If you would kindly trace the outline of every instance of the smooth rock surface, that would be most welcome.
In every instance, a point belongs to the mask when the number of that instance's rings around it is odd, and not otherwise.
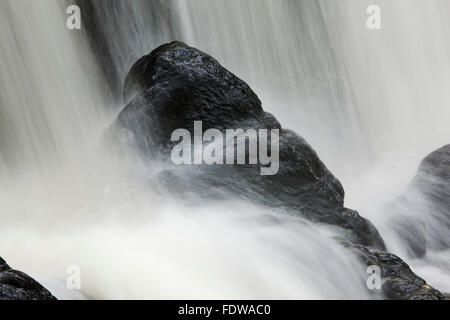
[[[306,141],[295,133],[282,127],[272,114],[263,111],[260,100],[247,84],[224,68],[212,57],[196,49],[179,42],[174,42],[162,46],[140,59],[132,68],[126,79],[123,99],[130,102],[120,114],[118,120],[119,125],[131,132],[136,145],[140,152],[151,158],[161,159],[169,164],[171,150],[174,145],[170,138],[173,131],[182,128],[189,130],[193,136],[194,121],[202,121],[204,131],[211,128],[216,128],[223,132],[227,129],[279,129],[280,163],[278,175],[264,176],[260,174],[261,165],[196,165],[174,166],[161,173],[160,179],[171,192],[178,192],[181,196],[202,201],[206,199],[240,198],[303,217],[311,221],[336,226],[350,241],[384,250],[384,243],[374,226],[355,211],[344,208],[344,190],[341,184],[323,164],[316,153]]]
[[[262,109],[260,100],[247,84],[222,67],[215,59],[196,49],[179,42],[174,42],[160,47],[141,59],[134,65],[126,79],[124,94],[124,100],[129,103],[119,116],[116,124],[126,135],[140,153],[153,160],[159,160],[168,164],[158,177],[169,193],[198,202],[214,199],[240,199],[271,207],[282,212],[299,216],[313,222],[329,225],[340,231],[340,241],[356,253],[364,265],[379,265],[384,281],[381,293],[373,293],[381,298],[402,299],[444,299],[443,295],[414,274],[406,263],[396,256],[385,252],[384,242],[374,226],[355,211],[344,207],[344,190],[341,184],[323,164],[316,153],[306,141],[295,133],[282,127],[274,117]],[[260,176],[261,165],[171,165],[170,153],[174,143],[169,140],[174,130],[182,128],[189,130],[193,137],[193,121],[203,121],[203,130],[215,128],[222,132],[228,129],[280,129],[280,168],[278,174],[270,176]]]

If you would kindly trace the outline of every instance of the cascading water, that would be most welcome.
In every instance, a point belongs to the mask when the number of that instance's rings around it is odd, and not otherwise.
[[[67,3],[59,1],[0,0],[0,175],[0,211],[2,216],[0,253],[10,264],[32,273],[59,297],[74,297],[65,288],[66,268],[73,264],[81,268],[83,295],[94,298],[366,298],[364,268],[321,228],[242,203],[207,204],[190,209],[170,197],[158,194],[148,185],[159,166],[130,157],[126,159],[114,153],[101,136],[123,106],[119,99],[125,75],[136,60],[164,42],[180,40],[207,52],[248,83],[260,97],[266,110],[272,112],[284,126],[294,130],[306,138],[346,188],[348,205],[373,221],[387,240],[387,246],[402,255],[402,244],[393,234],[382,206],[402,192],[422,158],[430,151],[449,142],[450,128],[446,124],[450,111],[446,104],[450,99],[444,84],[449,83],[448,46],[445,41],[447,24],[443,11],[450,9],[446,1],[377,0],[383,10],[382,31],[370,31],[365,27],[367,7],[372,1],[224,0],[93,1],[79,0],[85,28],[81,31],[68,31],[65,25]],[[419,259],[412,264],[439,289],[449,288],[450,280],[440,275],[444,272]]]
[[[360,116],[365,124],[364,130],[368,135],[365,142],[372,151],[371,160],[366,170],[353,177],[342,176],[347,192],[347,205],[358,210],[376,224],[387,243],[390,250],[405,258],[416,272],[437,287],[446,292],[450,289],[448,279],[448,251],[438,252],[428,252],[426,260],[409,259],[405,245],[394,230],[411,227],[407,225],[392,225],[397,216],[406,213],[420,227],[421,221],[428,221],[432,225],[442,225],[441,235],[447,233],[445,225],[435,218],[432,211],[417,202],[416,210],[398,207],[393,211],[391,206],[384,207],[404,192],[414,176],[421,160],[432,151],[449,143],[450,129],[445,120],[450,117],[449,94],[445,86],[450,80],[450,62],[448,58],[450,47],[447,40],[448,24],[446,15],[450,9],[448,1],[426,1],[376,1],[382,9],[383,28],[378,33],[359,26],[364,22],[353,18],[374,2],[368,1],[343,1],[323,6],[334,45],[346,70]]]

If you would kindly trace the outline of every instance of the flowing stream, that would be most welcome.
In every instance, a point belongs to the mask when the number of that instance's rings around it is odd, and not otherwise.
[[[446,84],[450,83],[450,45],[448,41],[450,5],[447,0],[338,0],[128,0],[78,0],[82,13],[82,30],[67,30],[65,10],[72,1],[46,0],[0,0],[0,254],[9,264],[34,276],[60,298],[261,298],[367,299],[364,268],[321,227],[303,223],[245,203],[204,204],[191,208],[168,195],[163,196],[153,191],[148,182],[160,168],[158,164],[143,163],[132,155],[125,157],[115,153],[102,136],[122,107],[121,86],[128,70],[138,58],[165,42],[180,40],[210,54],[229,70],[245,80],[260,97],[266,110],[274,114],[283,126],[294,130],[310,143],[330,170],[340,179],[346,190],[346,206],[357,210],[378,227],[390,250],[406,259],[417,273],[441,290],[450,292],[450,263],[448,252],[432,253],[426,259],[408,260],[402,244],[390,226],[389,218],[397,213],[383,210],[384,205],[399,196],[413,177],[420,161],[430,152],[450,142],[450,93]],[[366,8],[376,2],[382,9],[382,30],[371,31],[366,28]],[[73,291],[66,289],[67,267],[80,266],[82,291]]]

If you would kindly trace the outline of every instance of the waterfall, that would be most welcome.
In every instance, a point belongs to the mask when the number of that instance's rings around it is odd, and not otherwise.
[[[102,96],[101,80],[84,41],[70,32],[65,25],[65,7],[63,2],[55,3],[48,1],[22,1],[1,1],[1,65],[0,86],[1,140],[2,157],[9,167],[31,166],[44,169],[52,161],[66,162],[77,150],[85,148],[88,141],[92,139],[93,130],[100,125],[101,107],[105,102]]]
[[[366,9],[372,2],[344,0],[339,2],[283,0],[276,3],[270,0],[185,0],[139,2],[101,1],[93,5],[102,13],[102,23],[115,32],[105,32],[105,45],[114,55],[108,67],[117,69],[117,79],[121,83],[130,67],[138,58],[164,42],[180,40],[209,53],[251,85],[262,99],[264,108],[275,114],[285,126],[298,132],[312,144],[333,172],[343,181],[358,179],[379,161],[400,150],[413,157],[414,167],[425,154],[446,143],[450,130],[441,119],[450,113],[446,105],[448,94],[442,84],[446,83],[449,64],[446,58],[449,48],[445,41],[447,24],[444,15],[449,5],[444,1],[379,1],[383,17],[382,31],[369,31],[366,26]]]
[[[374,1],[279,1],[173,1],[174,11],[180,26],[181,39],[210,52],[234,72],[238,72],[261,95],[265,108],[280,118],[282,123],[303,135],[316,149],[329,167],[344,181],[359,178],[384,157],[397,153],[411,154],[414,159],[414,167],[429,152],[447,143],[450,135],[450,127],[442,120],[450,115],[448,90],[443,84],[448,83],[450,63],[448,59],[449,46],[446,40],[448,24],[445,17],[449,4],[445,1],[376,1],[382,11],[382,31],[371,31],[366,28],[366,9]]]
[[[224,208],[203,206],[190,216],[190,209],[150,190],[148,183],[155,168],[136,159],[122,159],[103,142],[102,136],[123,106],[121,90],[126,73],[137,59],[164,42],[180,40],[214,56],[220,63],[248,83],[262,100],[264,109],[276,115],[283,126],[294,130],[307,140],[334,174],[344,183],[348,205],[373,221],[386,239],[394,239],[383,206],[401,193],[412,178],[421,159],[431,151],[449,142],[450,96],[445,84],[450,82],[450,45],[446,42],[450,4],[445,0],[376,0],[382,11],[382,30],[372,32],[366,28],[366,9],[374,1],[242,0],[76,0],[82,11],[82,31],[68,30],[65,25],[67,1],[0,0],[0,210],[2,217],[0,253],[9,263],[32,273],[62,298],[71,296],[64,288],[67,265],[79,265],[83,275],[83,293],[87,298],[366,298],[363,268],[343,249],[338,247],[321,227],[298,225],[280,216],[281,224],[268,227],[264,216],[274,214],[242,203],[226,204]],[[427,276],[434,274],[420,261],[411,261]],[[388,247],[402,253],[402,243],[388,242]],[[435,280],[442,286],[448,286],[449,281]],[[241,211],[243,222],[234,215]]]
[[[36,253],[40,250],[33,244],[36,239],[50,237],[50,230],[64,229],[67,219],[73,219],[86,207],[93,206],[92,202],[101,199],[105,178],[102,174],[101,152],[99,146],[103,132],[112,120],[112,115],[105,112],[110,101],[100,70],[96,65],[87,42],[81,35],[69,30],[66,26],[66,9],[69,4],[62,1],[5,0],[0,2],[0,185],[0,208],[2,223],[2,256],[10,259],[12,264],[20,268],[40,272],[38,278],[54,271],[49,264],[54,257],[47,256],[44,249],[40,258]],[[20,250],[22,243],[32,251],[28,254]],[[35,263],[28,261],[27,255],[36,257]],[[64,277],[66,271],[62,269],[58,273]],[[42,265],[45,272],[36,271]]]
[[[262,99],[264,107],[278,117],[283,125],[298,132],[310,142],[327,165],[343,183],[346,190],[346,205],[358,210],[376,224],[388,242],[388,247],[404,258],[408,257],[401,242],[394,234],[391,218],[399,213],[385,210],[383,206],[401,194],[414,176],[420,161],[430,152],[450,142],[450,127],[445,119],[450,119],[450,96],[445,84],[450,82],[450,48],[447,39],[449,3],[445,1],[377,1],[382,13],[382,30],[372,31],[366,27],[367,9],[374,1],[256,1],[200,1],[173,1],[174,15],[179,22],[181,39],[210,52],[228,67],[249,82]],[[415,260],[407,260],[421,273],[435,279],[438,287],[449,289],[446,274],[449,265],[444,254],[433,254],[434,267]],[[439,262],[447,267],[437,272]],[[421,215],[427,215],[426,210],[419,210]]]

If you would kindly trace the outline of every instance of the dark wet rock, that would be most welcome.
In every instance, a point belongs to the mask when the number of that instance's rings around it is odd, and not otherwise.
[[[258,98],[247,84],[226,70],[213,58],[178,41],[160,47],[138,61],[131,70],[125,82],[124,99],[129,103],[119,116],[117,124],[132,141],[139,153],[167,164],[159,176],[159,184],[165,185],[170,192],[194,201],[206,201],[210,199],[238,198],[260,204],[319,223],[337,227],[344,239],[345,245],[355,251],[365,266],[379,265],[384,279],[381,297],[396,299],[443,299],[443,295],[414,274],[406,263],[393,254],[374,250],[385,250],[384,242],[375,227],[355,211],[344,207],[344,188],[325,166],[307,142],[295,133],[282,127],[272,115],[264,111]],[[202,121],[203,131],[214,127],[222,132],[228,129],[279,129],[280,164],[278,173],[274,175],[260,175],[262,164],[246,165],[190,165],[176,166],[171,163],[170,154],[175,143],[171,142],[171,135],[174,130],[181,128],[187,129],[193,137],[194,121]]]
[[[37,282],[23,272],[11,269],[4,260],[0,256],[0,300],[57,300],[50,292]]]
[[[160,174],[160,179],[170,191],[186,198],[202,201],[230,197],[250,201],[303,217],[314,222],[337,226],[349,241],[384,250],[384,243],[375,227],[355,211],[344,208],[344,190],[341,184],[323,164],[316,153],[306,141],[295,133],[282,127],[273,115],[264,111],[258,97],[246,83],[225,69],[212,57],[179,41],[161,46],[142,58],[133,66],[126,79],[123,99],[129,103],[118,117],[118,124],[129,133],[140,152],[148,157],[164,161],[169,167]],[[262,164],[242,165],[171,165],[170,154],[175,143],[170,141],[173,131],[181,128],[186,129],[194,136],[194,121],[202,121],[203,131],[214,127],[224,133],[226,129],[279,129],[280,166],[276,175],[261,175]]]
[[[427,284],[426,281],[416,275],[404,261],[394,254],[378,251],[372,251],[363,246],[346,243],[343,244],[348,247],[355,252],[355,253],[366,266],[379,266],[381,273],[381,279],[382,283],[381,290],[381,297],[384,298],[400,300],[446,300],[445,296],[437,290]],[[374,288],[371,292],[376,296],[380,294]]]
[[[421,163],[417,174],[412,183],[412,187],[419,191],[423,196],[428,212],[428,218],[426,222],[428,246],[435,250],[441,250],[450,248],[450,237],[447,236],[450,232],[450,144],[435,151],[426,157]]]
[[[392,225],[400,238],[406,245],[411,257],[420,257],[426,254],[427,249],[436,250],[444,250],[450,248],[450,237],[448,236],[450,232],[450,145],[446,145],[427,156],[421,163],[416,175],[403,195],[387,206],[386,210],[393,213]]]

